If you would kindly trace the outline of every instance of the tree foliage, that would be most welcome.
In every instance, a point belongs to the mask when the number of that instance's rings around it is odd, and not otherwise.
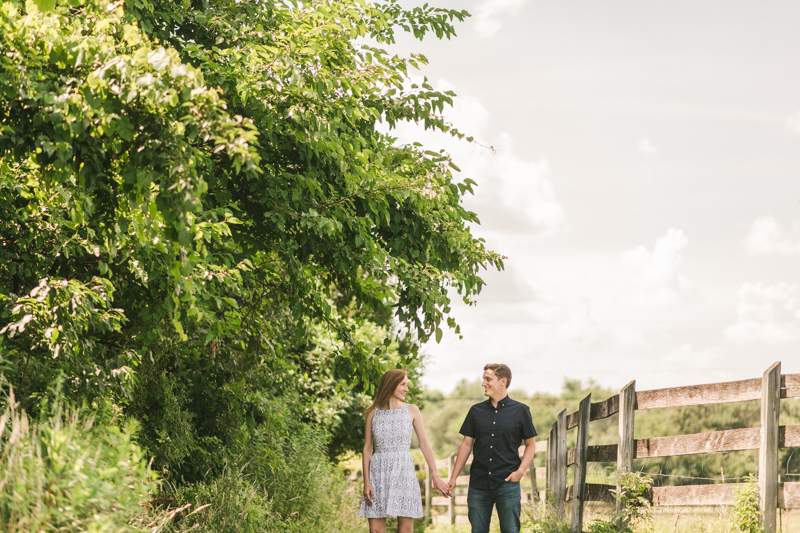
[[[31,410],[54,377],[64,372],[69,397],[91,402],[113,401],[142,423],[139,438],[163,473],[189,482],[221,469],[227,453],[267,421],[267,405],[277,397],[292,398],[303,420],[326,428],[332,455],[358,446],[364,400],[381,372],[397,365],[421,371],[420,343],[458,326],[448,315],[452,293],[469,302],[481,289],[480,268],[502,267],[502,257],[486,248],[468,227],[479,220],[461,204],[475,183],[459,177],[447,154],[399,143],[385,130],[408,120],[464,138],[440,116],[455,94],[410,82],[409,72],[427,61],[422,55],[403,58],[385,52],[398,30],[450,39],[466,12],[425,7],[404,10],[397,2],[233,0],[175,1],[13,0],[0,8],[0,299],[0,368],[15,386],[23,403]]]

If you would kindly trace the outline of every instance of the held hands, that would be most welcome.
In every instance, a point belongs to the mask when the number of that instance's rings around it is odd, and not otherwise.
[[[456,485],[456,478],[454,477],[449,480],[447,484],[448,489],[448,493],[447,496],[452,496]]]
[[[522,479],[524,475],[524,471],[518,470],[513,472],[504,480],[507,482],[511,481],[512,482],[518,482]]]
[[[441,493],[445,497],[452,497],[452,491],[448,483],[445,483],[439,476],[435,476],[432,481],[433,488]]]
[[[368,505],[371,506],[375,497],[373,488],[369,482],[365,480],[363,491],[363,495]]]

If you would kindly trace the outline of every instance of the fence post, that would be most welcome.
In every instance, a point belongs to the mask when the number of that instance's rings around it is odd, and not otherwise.
[[[556,508],[558,516],[563,518],[565,513],[565,508],[566,492],[567,456],[566,435],[567,431],[566,422],[566,408],[558,416],[556,423],[557,428],[556,449],[556,466],[554,478],[554,493],[557,501]]]
[[[455,519],[456,515],[455,510],[455,506],[456,490],[454,490],[450,498],[448,498],[448,504],[449,520],[451,525],[455,523]],[[454,469],[455,464],[456,454],[451,454],[449,458],[448,471],[448,478],[452,477]],[[456,483],[456,487],[459,485]],[[456,479],[457,482],[457,476]]]
[[[588,436],[591,406],[591,393],[581,401],[578,412],[577,438],[576,447],[572,510],[571,533],[582,533],[583,514],[585,498],[585,490],[588,442]]]
[[[545,482],[546,495],[548,499],[552,496],[554,488],[553,480],[554,478],[555,466],[554,462],[555,458],[555,448],[557,425],[555,422],[549,431],[547,442],[545,466],[546,467]]]
[[[765,533],[776,533],[778,490],[778,444],[780,400],[781,362],[776,362],[764,372],[762,379],[761,410],[761,441],[759,451],[759,470],[758,477],[762,524]]]
[[[424,520],[425,524],[430,523],[431,519],[432,490],[432,472],[426,461],[425,466],[425,497]]]
[[[634,421],[636,406],[636,401],[635,380],[627,384],[620,390],[619,397],[619,405],[617,463],[618,477],[620,473],[631,472],[633,468],[633,461],[635,454],[634,427]],[[616,511],[621,512],[621,502],[618,497],[616,504]],[[620,495],[621,487],[618,479],[617,484],[617,494]],[[621,530],[624,525],[620,522],[618,525]]]
[[[531,481],[531,500],[535,510],[535,505],[539,497],[537,483],[536,475],[535,458],[535,452],[534,454],[534,459],[531,460],[529,467],[529,473]]]

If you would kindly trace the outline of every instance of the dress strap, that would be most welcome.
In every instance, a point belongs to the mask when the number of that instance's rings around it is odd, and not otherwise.
[[[407,411],[409,407],[409,404],[407,403],[405,403],[403,409],[405,411]]]

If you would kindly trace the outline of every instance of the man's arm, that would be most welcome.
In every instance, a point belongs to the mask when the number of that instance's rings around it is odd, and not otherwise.
[[[457,478],[464,467],[473,447],[474,438],[465,436],[459,448],[452,474],[448,484],[451,494],[456,485]]]
[[[519,482],[523,477],[528,468],[535,453],[535,436],[525,440],[525,451],[519,469],[508,476],[505,481]]]

